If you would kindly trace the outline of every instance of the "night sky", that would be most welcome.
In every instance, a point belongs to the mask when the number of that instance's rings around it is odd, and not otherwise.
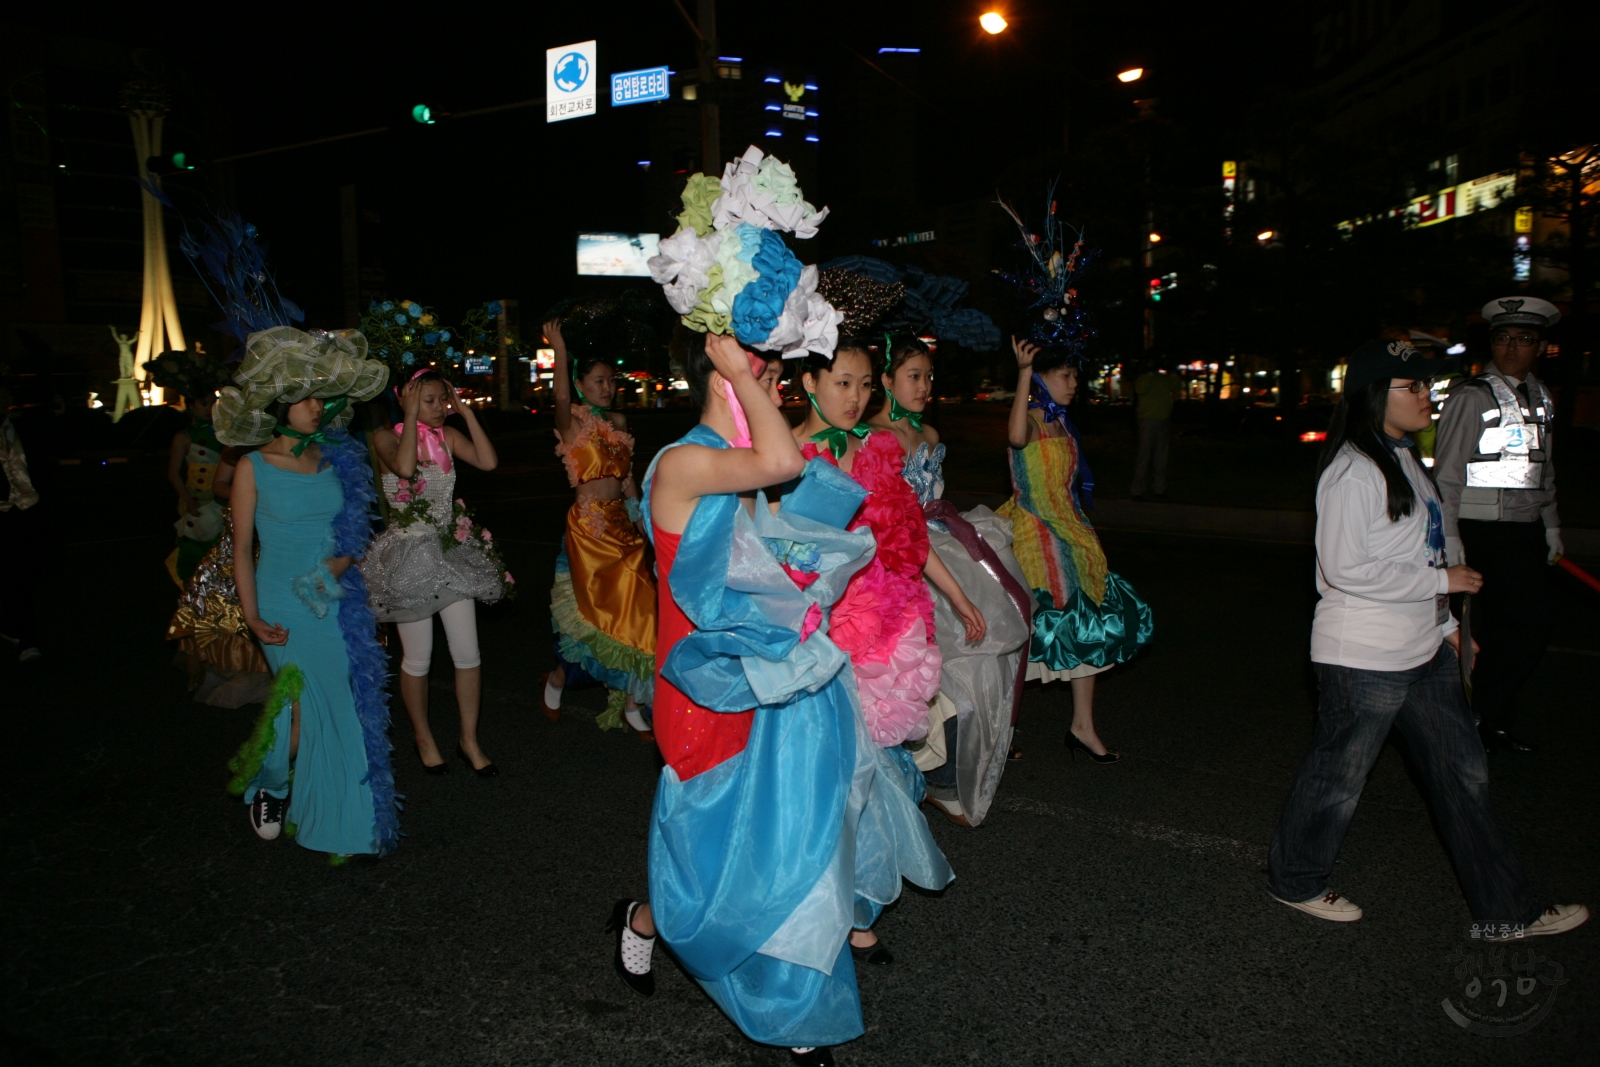
[[[630,0],[621,3],[538,5],[521,14],[459,14],[460,8],[436,4],[374,18],[327,6],[152,10],[96,20],[31,20],[45,30],[150,47],[142,62],[170,84],[174,96],[166,145],[212,158],[381,126],[392,132],[195,172],[168,183],[186,212],[230,202],[268,238],[284,292],[307,305],[310,325],[333,324],[341,317],[339,189],[355,182],[362,206],[382,215],[381,258],[389,296],[420,299],[450,315],[488,299],[509,295],[535,311],[582,287],[572,268],[574,234],[582,229],[672,231],[673,194],[683,181],[658,162],[648,175],[637,164],[649,155],[652,105],[612,110],[604,96],[597,116],[548,126],[539,107],[419,126],[409,119],[413,103],[456,112],[542,96],[545,48],[596,38],[602,89],[610,72],[666,63],[678,71],[693,70],[695,38],[671,0]],[[820,238],[799,252],[807,262],[863,251],[865,236],[929,225],[938,205],[1003,192],[1033,209],[1053,168],[1059,171],[1064,102],[1071,101],[1074,147],[1089,144],[1096,130],[1129,119],[1134,97],[1160,98],[1160,114],[1202,134],[1176,149],[1166,164],[1207,182],[1222,154],[1243,138],[1254,101],[1308,66],[1303,16],[1281,14],[1283,5],[1229,4],[1225,17],[1202,5],[1007,3],[1011,30],[995,39],[977,28],[981,5],[959,2],[762,4],[724,0],[719,9],[721,53],[806,68],[822,87],[821,193],[809,195],[835,209]],[[848,87],[882,77],[863,64],[883,46],[921,47],[915,62],[916,131],[886,140],[852,122]],[[1147,67],[1149,77],[1131,88],[1115,84],[1111,76],[1129,66]],[[1093,225],[1094,203],[1067,204],[1062,209]],[[724,132],[724,159],[744,149]],[[909,198],[874,195],[890,187],[911,189]]]

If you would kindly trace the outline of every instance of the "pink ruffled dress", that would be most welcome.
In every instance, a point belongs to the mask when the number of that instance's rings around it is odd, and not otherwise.
[[[927,736],[928,704],[939,691],[942,660],[936,640],[934,605],[922,578],[931,545],[916,494],[902,476],[904,457],[892,434],[877,432],[869,435],[855,456],[850,475],[870,493],[849,529],[871,528],[878,546],[873,560],[853,577],[831,613],[829,637],[851,656],[866,724],[875,743],[886,748]],[[837,465],[829,450],[807,442],[802,451],[808,459],[819,455]]]

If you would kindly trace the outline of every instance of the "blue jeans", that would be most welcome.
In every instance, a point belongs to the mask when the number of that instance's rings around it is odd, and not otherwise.
[[[1457,656],[1443,643],[1430,662],[1406,671],[1377,671],[1314,663],[1321,696],[1313,744],[1294,780],[1269,851],[1269,888],[1274,897],[1293,902],[1309,901],[1323,895],[1361,793],[1392,726],[1402,733],[1475,920],[1528,924],[1542,912],[1532,896],[1524,868],[1493,820],[1487,793],[1487,761],[1461,686]]]

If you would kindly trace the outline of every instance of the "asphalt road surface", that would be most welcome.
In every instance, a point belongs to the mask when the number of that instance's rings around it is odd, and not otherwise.
[[[613,975],[604,923],[613,899],[646,892],[646,830],[659,761],[652,746],[593,725],[604,694],[574,691],[559,725],[538,713],[540,675],[552,664],[546,594],[569,492],[542,428],[504,436],[502,470],[463,478],[463,492],[507,550],[522,596],[479,613],[485,667],[484,747],[504,772],[496,780],[422,774],[397,700],[393,735],[406,838],[387,860],[337,867],[288,841],[258,841],[240,804],[223,794],[226,761],[247,734],[257,709],[220,710],[191,702],[162,635],[174,594],[159,565],[170,546],[170,500],[155,462],[76,472],[59,507],[46,658],[28,673],[0,655],[0,698],[7,726],[0,876],[0,1063],[68,1065],[780,1065],[785,1054],[749,1044],[671,960],[658,954],[659,993],[638,1000]],[[1308,545],[1106,533],[1109,560],[1155,608],[1157,643],[1136,663],[1102,677],[1097,718],[1103,738],[1127,757],[1109,768],[1071,759],[1061,743],[1071,713],[1065,688],[1029,688],[1018,740],[1026,759],[1008,768],[990,820],[978,831],[932,824],[959,877],[943,894],[908,891],[877,928],[898,959],[859,976],[868,1032],[838,1053],[842,1064],[1560,1064],[1590,1062],[1599,1034],[1600,928],[1536,942],[1545,982],[1518,1002],[1511,956],[1470,973],[1469,915],[1397,740],[1386,749],[1361,800],[1333,885],[1367,909],[1358,924],[1327,924],[1267,900],[1264,855],[1286,788],[1310,737],[1315,696],[1307,663],[1313,563]],[[1523,731],[1542,746],[1535,756],[1491,755],[1497,815],[1548,900],[1600,902],[1595,681],[1600,658],[1600,596],[1564,581],[1556,647],[1525,697]],[[1446,998],[1503,1015],[1544,995],[1555,1001],[1526,1033],[1497,1039],[1471,1034],[1445,1014]],[[432,693],[436,734],[448,739],[455,723],[450,662],[437,642]],[[660,417],[638,425],[644,456],[679,428]]]

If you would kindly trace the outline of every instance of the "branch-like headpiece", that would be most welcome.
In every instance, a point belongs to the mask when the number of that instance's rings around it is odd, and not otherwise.
[[[1028,255],[1022,271],[1013,273],[995,269],[994,274],[1011,285],[1025,301],[1029,315],[1028,338],[1043,347],[1068,349],[1073,363],[1081,363],[1087,353],[1087,345],[1096,335],[1090,317],[1078,300],[1078,283],[1097,257],[1098,250],[1086,249],[1083,232],[1064,225],[1058,217],[1054,181],[1047,194],[1047,211],[1042,234],[1034,233],[1015,209],[1001,198],[996,202],[1016,223],[1022,239],[1017,246]]]

